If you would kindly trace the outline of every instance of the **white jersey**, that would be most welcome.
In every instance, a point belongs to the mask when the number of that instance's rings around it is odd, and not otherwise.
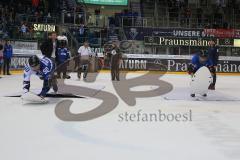
[[[81,46],[78,50],[79,55],[83,56],[87,56],[92,55],[92,52],[90,47]]]

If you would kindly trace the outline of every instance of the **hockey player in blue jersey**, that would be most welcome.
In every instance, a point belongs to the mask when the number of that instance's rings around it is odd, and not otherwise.
[[[200,51],[200,52],[195,54],[192,58],[190,65],[188,67],[188,73],[192,75],[200,68],[204,66],[209,68],[209,69],[212,74],[215,73],[215,68],[213,67],[213,63],[211,59],[208,56],[208,52],[206,51]]]
[[[206,51],[200,51],[200,52],[194,55],[189,66],[188,67],[188,73],[192,76],[193,76],[197,70],[204,66],[208,68],[212,75],[216,74],[215,73],[215,68],[214,68],[212,60],[208,57],[208,52]],[[195,97],[195,94],[191,94],[191,97]],[[205,97],[208,95],[206,94],[202,95]]]
[[[28,61],[28,65],[27,63],[24,70],[24,76],[23,87],[24,93],[25,93],[29,92],[30,88],[30,81],[31,75],[37,75],[42,81],[43,79],[43,86],[41,92],[37,95],[40,96],[42,98],[46,97],[46,95],[52,86],[55,93],[58,90],[56,81],[54,78],[54,72],[55,68],[54,64],[51,59],[50,59],[45,56],[35,56],[37,55],[30,57]],[[49,48],[46,44],[41,46],[41,51],[43,52],[47,52],[51,50],[50,47]]]
[[[25,67],[24,72],[24,77],[23,88],[25,93],[30,91],[30,81],[31,75],[37,75],[42,81],[43,79],[43,86],[41,91],[39,94],[40,97],[44,98],[51,87],[51,83],[53,75],[54,69],[54,65],[50,59],[46,57],[42,57],[32,56],[31,58],[30,56],[28,63]],[[55,92],[57,91],[56,87],[54,87]]]
[[[71,77],[66,74],[67,72],[67,66],[68,66],[65,62],[70,59],[70,52],[66,46],[67,46],[67,38],[64,36],[59,36],[58,39],[58,43],[60,47],[58,49],[57,47],[56,62],[58,69],[57,74],[58,76],[56,77],[61,78],[61,73],[63,74],[62,78],[64,79],[68,79]]]

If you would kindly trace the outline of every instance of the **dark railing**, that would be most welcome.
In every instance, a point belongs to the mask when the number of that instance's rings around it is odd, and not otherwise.
[[[33,23],[50,23],[55,24],[59,22],[59,19],[55,17],[49,16],[40,16],[30,15],[22,14],[18,14],[16,18],[18,22],[22,22]]]

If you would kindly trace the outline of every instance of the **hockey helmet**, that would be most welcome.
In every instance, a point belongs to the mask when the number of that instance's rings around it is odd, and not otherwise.
[[[35,55],[33,56],[31,56],[28,61],[30,67],[35,67],[39,65],[40,63],[39,58]]]

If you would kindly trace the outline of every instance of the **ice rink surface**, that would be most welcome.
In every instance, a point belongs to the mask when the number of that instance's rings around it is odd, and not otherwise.
[[[15,75],[5,77],[0,80],[0,155],[0,160],[107,160],[215,160],[240,160],[240,77],[236,76],[218,76],[216,91],[210,92],[207,100],[198,101],[190,100],[188,91],[189,81],[189,76],[185,75],[164,75],[161,79],[171,83],[174,87],[173,91],[165,95],[149,98],[138,98],[136,106],[130,107],[119,98],[119,103],[116,109],[109,113],[99,118],[90,121],[80,122],[66,122],[57,118],[54,111],[56,105],[62,99],[51,99],[48,104],[41,105],[23,104],[20,98],[15,98],[3,97],[7,94],[20,93],[22,86],[22,75]],[[192,121],[183,122],[155,121],[150,122],[136,121],[132,122],[128,121],[120,121],[119,115],[126,112],[136,114],[140,109],[142,113],[154,113],[160,110],[164,113],[179,114],[183,114],[192,111]],[[76,80],[76,75],[72,75],[72,79],[65,82],[70,84],[97,87],[117,95],[110,80],[110,73],[101,73],[97,78],[96,82],[89,84]],[[74,102],[71,108],[71,112],[76,113],[84,112],[92,109],[102,102],[93,98],[83,98],[79,99],[73,99]],[[41,88],[41,82],[36,77],[32,79],[31,88]],[[144,86],[136,89],[139,90],[149,90],[154,86]],[[141,73],[128,74],[130,78],[140,75]],[[167,96],[177,100],[165,100]]]

